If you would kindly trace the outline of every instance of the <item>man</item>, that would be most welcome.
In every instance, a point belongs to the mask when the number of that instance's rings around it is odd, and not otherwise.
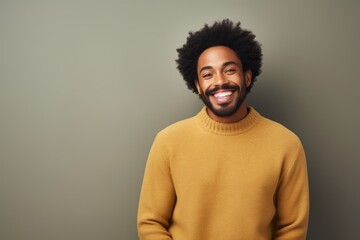
[[[163,240],[167,239],[182,240],[259,240],[282,239],[301,240],[306,239],[309,203],[308,184],[305,155],[300,141],[297,136],[283,126],[262,116],[244,101],[259,74],[262,63],[262,55],[260,46],[251,32],[241,28],[240,23],[234,24],[229,20],[224,20],[211,26],[205,25],[200,31],[190,34],[185,45],[178,50],[178,68],[189,88],[200,96],[206,106],[196,116],[176,123],[162,130],[156,137],[150,152],[144,176],[138,211],[138,232],[141,240]]]

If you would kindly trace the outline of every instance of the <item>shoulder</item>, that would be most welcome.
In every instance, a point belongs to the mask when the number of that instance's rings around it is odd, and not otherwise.
[[[301,141],[299,137],[292,131],[283,125],[277,122],[267,118],[263,117],[262,121],[260,121],[258,131],[258,135],[261,135],[261,139],[258,140],[263,149],[267,149],[269,156],[273,156],[274,161],[278,162],[282,167],[284,169],[289,169],[293,163],[297,160],[305,160],[305,154],[303,146]]]
[[[274,144],[278,143],[279,145],[286,146],[290,146],[288,145],[300,147],[302,145],[301,142],[300,138],[291,130],[286,127],[280,123],[265,117],[262,117],[262,120],[259,125],[261,130],[266,138]]]
[[[176,122],[170,125],[158,132],[154,140],[153,144],[153,148],[166,149],[166,152],[170,153],[177,150],[179,147],[185,143],[189,143],[193,139],[194,133],[196,136],[197,129],[199,129],[195,116],[193,117]]]
[[[196,129],[198,124],[195,118],[195,116],[188,118],[174,123],[166,127],[160,131],[158,132],[157,137],[158,138],[169,140],[175,138],[182,137],[192,133]]]

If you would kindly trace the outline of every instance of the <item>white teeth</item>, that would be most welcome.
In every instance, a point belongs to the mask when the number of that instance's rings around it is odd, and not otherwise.
[[[227,92],[223,92],[217,93],[213,96],[217,98],[222,98],[230,95],[233,93],[230,91],[225,91]]]

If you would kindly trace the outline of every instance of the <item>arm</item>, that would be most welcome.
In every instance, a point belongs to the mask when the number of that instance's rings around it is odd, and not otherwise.
[[[274,240],[305,240],[306,238],[308,221],[309,203],[309,198],[308,181],[306,161],[305,154],[302,145],[300,145],[296,155],[290,166],[279,181],[277,193],[276,197],[277,217],[275,224],[276,230],[275,228]]]
[[[140,240],[148,240],[153,239],[160,240],[171,240],[172,238],[168,231],[169,225],[169,221],[171,217],[176,197],[169,166],[167,150],[164,143],[163,145],[157,136],[150,151],[145,171],[140,197],[138,209],[138,218],[137,220],[138,232]]]

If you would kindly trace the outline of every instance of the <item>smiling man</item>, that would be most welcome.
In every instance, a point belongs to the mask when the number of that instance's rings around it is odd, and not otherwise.
[[[243,104],[246,96],[246,87],[250,86],[252,74],[250,70],[243,72],[241,62],[234,51],[225,46],[215,46],[207,49],[199,56],[197,69],[198,73],[198,80],[195,82],[197,90],[200,94],[200,96],[209,110],[209,116],[213,119],[219,122],[236,122],[242,119],[246,114],[246,104]]]
[[[261,47],[251,32],[241,28],[240,23],[234,24],[229,20],[223,20],[210,26],[206,25],[199,31],[189,34],[187,41],[178,51],[179,56],[177,60],[178,68],[190,90],[198,94],[206,106],[195,116],[176,123],[164,129],[156,136],[147,161],[139,203],[138,216],[138,232],[141,240],[163,240],[167,239],[180,240],[286,240],[305,240],[308,221],[309,199],[306,161],[302,144],[296,135],[281,125],[260,115],[255,109],[247,105],[245,99],[260,72],[262,61]]]

